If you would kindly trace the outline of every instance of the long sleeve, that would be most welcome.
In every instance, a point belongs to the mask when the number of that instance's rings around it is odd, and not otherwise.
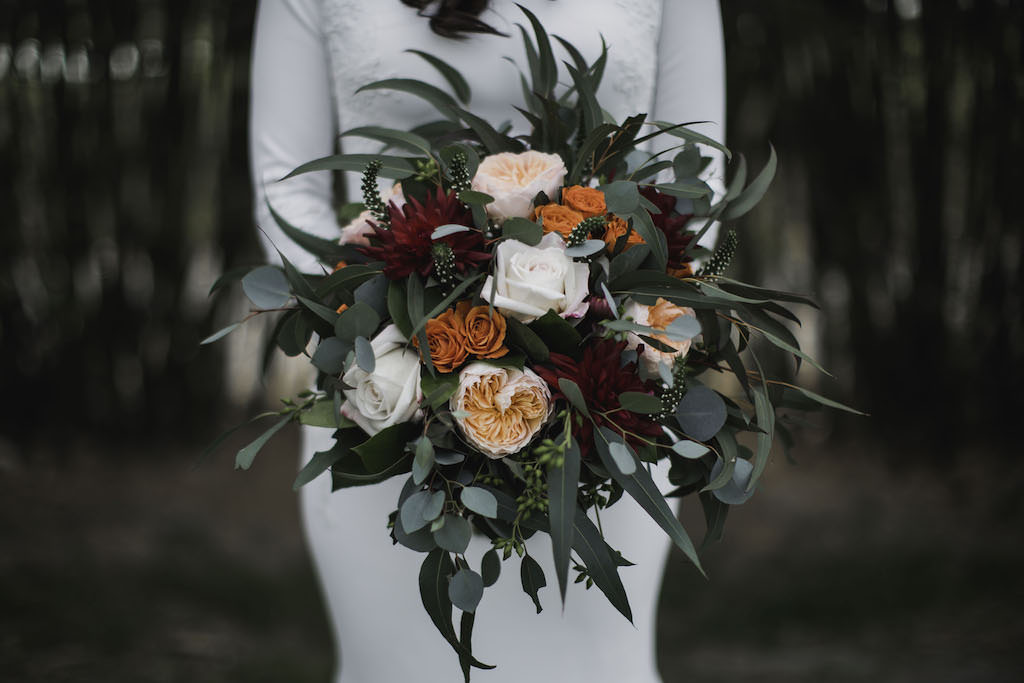
[[[724,142],[726,103],[724,42],[719,0],[664,0],[659,48],[654,113],[656,119],[674,122],[707,121],[691,127],[698,132]],[[703,152],[714,159],[703,175],[718,195],[721,190],[725,171],[724,154],[703,146]],[[717,224],[701,240],[702,245],[713,246],[717,236]]]
[[[255,214],[264,251],[271,262],[279,262],[278,249],[303,272],[317,272],[316,258],[295,245],[279,228],[267,208],[268,200],[275,211],[296,227],[325,238],[335,237],[339,234],[333,206],[331,178],[328,172],[308,173],[279,183],[282,177],[302,163],[331,154],[333,150],[334,124],[328,58],[321,31],[319,0],[262,0],[258,8],[252,58],[250,116],[250,164],[256,204]]]

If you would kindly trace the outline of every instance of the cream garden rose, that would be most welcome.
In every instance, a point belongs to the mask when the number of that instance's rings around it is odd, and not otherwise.
[[[549,416],[551,408],[551,395],[546,383],[529,368],[521,370],[501,368],[480,362],[468,364],[459,374],[459,387],[450,400],[450,409],[459,413],[456,421],[466,439],[476,448],[489,457],[496,459],[523,450]]]
[[[521,153],[506,152],[487,156],[481,161],[471,183],[472,189],[493,196],[495,200],[486,206],[487,215],[501,222],[510,217],[527,217],[531,211],[533,198],[542,191],[553,199],[561,186],[567,171],[564,163],[558,155],[529,150]]]
[[[695,320],[695,311],[691,308],[678,306],[659,297],[654,306],[647,306],[631,300],[625,308],[624,315],[638,324],[660,330],[664,330],[677,319],[683,316],[692,316]],[[692,339],[679,339],[660,334],[650,335],[656,340],[674,349],[673,353],[661,351],[644,342],[637,334],[630,332],[627,336],[627,347],[634,350],[643,343],[644,349],[640,359],[641,365],[648,374],[653,375],[657,373],[658,363],[665,363],[671,368],[676,357],[685,357],[691,347]]]
[[[565,253],[565,244],[558,233],[548,233],[535,247],[510,239],[499,244],[494,253],[494,273],[485,280],[480,296],[485,301],[490,301],[493,293],[493,305],[505,315],[529,323],[552,309],[563,317],[579,318],[587,312],[588,305],[584,300],[588,294],[589,267],[584,263],[577,263]]]
[[[420,383],[420,363],[417,353],[406,348],[407,340],[393,323],[384,328],[371,342],[375,358],[375,369],[369,374],[355,364],[343,375],[343,382],[355,388],[343,391],[347,401],[341,405],[341,413],[352,420],[371,436],[388,427],[416,418],[422,398]]]
[[[339,243],[343,245],[348,244],[356,246],[370,246],[368,238],[373,232],[369,222],[374,219],[372,213],[368,210],[364,210],[354,219],[341,229],[341,235]],[[398,208],[405,204],[405,200],[400,183],[395,183],[389,190],[381,194],[382,200],[386,207],[393,201]]]

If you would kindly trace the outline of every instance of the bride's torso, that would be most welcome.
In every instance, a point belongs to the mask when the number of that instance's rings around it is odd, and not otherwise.
[[[416,48],[454,65],[469,83],[473,95],[467,109],[495,125],[508,121],[519,131],[525,121],[511,106],[522,102],[521,73],[530,75],[517,24],[533,34],[528,20],[512,0],[494,0],[480,18],[507,36],[474,34],[461,41],[435,35],[426,19],[398,0],[324,0],[321,14],[329,58],[338,131],[370,125],[408,130],[418,125],[443,118],[430,104],[409,94],[388,90],[355,91],[360,87],[374,81],[392,78],[414,78],[448,89],[444,79],[426,61],[407,51]],[[591,64],[600,55],[602,36],[609,48],[609,57],[597,98],[617,121],[631,114],[650,111],[654,100],[662,0],[519,0],[522,5],[534,13],[550,35],[556,61],[571,61],[555,35],[573,44]],[[380,143],[348,136],[341,142],[345,152],[357,153],[377,151]],[[348,177],[350,193],[357,187],[358,177]]]

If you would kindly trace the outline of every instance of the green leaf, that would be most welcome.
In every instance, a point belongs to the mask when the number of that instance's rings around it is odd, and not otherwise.
[[[459,71],[446,62],[428,53],[419,50],[411,49],[405,51],[414,54],[415,54],[423,59],[436,69],[452,88],[456,96],[462,104],[469,104],[471,97],[471,90],[468,83]]]
[[[379,89],[401,91],[418,97],[430,103],[441,113],[450,117],[453,111],[461,111],[455,99],[450,95],[437,87],[416,79],[394,78],[372,82],[357,89],[355,93]]]
[[[738,157],[738,161],[735,172],[724,197],[725,201],[730,202],[737,198],[745,185],[747,176],[747,163],[744,155],[740,154]]]
[[[650,394],[639,392],[624,392],[618,396],[621,407],[634,413],[647,414],[655,414],[661,412],[661,399]]]
[[[339,315],[335,310],[323,305],[312,299],[300,295],[296,297],[303,307],[313,313],[326,322],[333,326],[337,322]]]
[[[562,466],[549,468],[547,474],[548,481],[550,533],[555,570],[563,606],[565,601],[571,550],[574,540],[574,524],[581,458],[579,446],[574,438],[564,453]]]
[[[349,260],[358,254],[352,247],[340,244],[335,240],[326,239],[305,232],[293,226],[273,209],[268,200],[266,204],[273,219],[285,234],[289,238],[305,251],[317,257],[321,262],[332,265],[343,260]]]
[[[632,623],[632,614],[626,593],[618,573],[618,567],[597,527],[592,523],[583,510],[577,507],[574,524],[575,531],[573,548],[587,569],[588,575],[616,609]]]
[[[654,188],[666,194],[679,198],[686,198],[693,199],[710,196],[712,192],[709,186],[705,183],[699,182],[679,182],[653,185]]]
[[[694,441],[686,440],[682,440],[672,444],[672,450],[681,456],[688,459],[698,459],[708,453],[710,449],[705,445]]]
[[[534,603],[538,614],[543,610],[539,599],[538,593],[540,589],[546,586],[546,580],[541,566],[529,554],[525,554],[522,559],[520,572],[522,585],[523,589],[530,597]]]
[[[323,300],[330,294],[342,290],[351,291],[359,285],[376,276],[381,274],[381,269],[361,264],[352,264],[334,271],[318,283],[315,290],[318,299]]]
[[[411,422],[406,422],[387,427],[352,449],[359,457],[369,474],[378,474],[390,468],[407,457],[404,448],[406,443],[411,440],[419,430],[418,425]]]
[[[346,309],[339,315],[334,324],[335,334],[341,339],[352,342],[358,337],[372,337],[379,326],[381,321],[377,312],[368,304],[361,301],[357,301]]]
[[[449,584],[449,598],[454,606],[468,613],[474,613],[482,597],[484,589],[484,583],[481,576],[468,568],[462,568],[452,578]]]
[[[427,320],[424,316],[424,293],[423,284],[418,274],[412,273],[407,279],[406,301],[409,319],[412,326],[412,331],[409,338],[416,336],[418,340],[420,354],[429,373],[434,375],[434,367],[431,359],[428,341],[424,329]]]
[[[418,438],[416,442],[415,453],[412,468],[413,481],[417,486],[422,484],[430,473],[433,467],[435,455],[433,445],[429,438],[424,435]]]
[[[507,318],[507,344],[522,350],[535,362],[546,362],[549,357],[549,351],[542,339],[525,324],[514,318]]]
[[[327,374],[336,376],[342,372],[348,354],[352,349],[352,345],[335,337],[328,337],[321,341],[313,355],[310,362],[318,369]]]
[[[570,356],[575,357],[579,354],[582,343],[582,338],[576,329],[553,311],[549,311],[542,316],[528,325],[544,342],[548,349]]]
[[[451,619],[452,604],[448,594],[448,578],[455,570],[448,552],[441,549],[435,549],[429,553],[421,566],[419,577],[419,586],[422,603],[436,628],[460,656],[466,656],[473,667],[484,669],[493,669],[493,666],[484,664],[473,658],[456,637]]]
[[[567,177],[566,184],[575,184],[581,181],[583,172],[594,153],[601,144],[607,142],[609,136],[619,131],[619,126],[608,123],[603,123],[588,132],[586,137],[576,154],[576,159]]]
[[[406,338],[408,339],[412,337],[412,324],[409,317],[408,306],[406,298],[406,291],[399,281],[390,281],[388,286],[387,299],[387,306],[389,314],[392,320]]]
[[[664,233],[655,226],[651,217],[646,209],[641,208],[622,217],[632,219],[632,227],[644,241],[651,250],[651,254],[655,264],[660,271],[664,271],[667,266],[668,257],[666,240]]]
[[[628,474],[621,473],[608,446],[620,437],[606,427],[600,427],[595,434],[595,445],[603,465],[619,485],[638,502],[669,536],[697,568],[704,573],[691,540],[646,469],[635,465],[635,457],[630,454],[634,462],[634,470]]]
[[[413,151],[420,151],[427,156],[431,156],[431,147],[429,142],[421,136],[405,131],[377,126],[362,126],[339,133],[339,137],[354,136],[377,140],[390,145],[397,145]]]
[[[375,368],[375,355],[371,343],[363,336],[356,337],[354,345],[357,365],[366,373],[373,373]]]
[[[343,457],[344,452],[334,449],[326,451],[316,452],[313,456],[299,472],[293,484],[293,490],[297,490],[317,477],[329,469],[332,465]]]
[[[739,505],[744,503],[753,495],[754,489],[751,485],[751,477],[753,470],[753,465],[745,459],[737,458],[734,462],[728,481],[723,485],[711,492],[718,500],[729,505]],[[726,471],[727,464],[717,461],[711,473],[712,478],[720,475],[719,470]]]
[[[472,528],[469,522],[461,516],[450,514],[444,514],[444,527],[434,532],[434,538],[440,548],[459,554],[464,553],[468,546],[472,533]]]
[[[637,270],[650,253],[650,248],[646,245],[635,245],[616,256],[611,260],[609,270],[609,282],[614,282],[624,276]]]
[[[559,388],[570,404],[580,413],[589,419],[590,415],[589,411],[582,393],[578,385],[570,379],[566,378],[558,378],[558,384]]]
[[[238,451],[235,461],[235,469],[250,469],[255,457],[267,442],[292,419],[290,415],[283,417],[259,437],[245,447]]]
[[[666,133],[675,137],[683,139],[689,142],[697,142],[705,144],[720,151],[725,155],[727,159],[731,159],[732,155],[730,150],[719,142],[711,138],[686,127],[686,124],[673,124],[662,121],[651,121],[655,126],[659,128],[659,132],[644,137],[637,140],[637,144],[660,133]]]
[[[381,162],[381,168],[378,174],[381,177],[396,180],[400,180],[412,175],[416,171],[410,158],[376,154],[339,154],[320,158],[301,165],[284,177],[282,180],[305,173],[328,170],[339,170],[363,173],[370,162],[377,160]]]
[[[404,501],[399,510],[402,526],[406,533],[412,533],[426,526],[432,520],[424,514],[430,504],[433,497],[432,492],[423,490],[415,492]]]
[[[712,492],[724,486],[730,482],[739,457],[738,447],[733,433],[724,429],[716,438],[721,452],[721,457],[717,459],[709,479],[709,483],[700,491],[707,492]]]
[[[517,5],[531,23],[537,42],[538,62],[537,79],[533,82],[534,90],[545,96],[551,93],[557,81],[557,68],[549,38],[542,24],[533,13],[521,5]]]
[[[469,486],[462,489],[461,498],[462,502],[467,508],[480,515],[492,519],[497,517],[497,501],[493,494],[488,490],[478,487]]]
[[[541,226],[535,222],[522,217],[513,217],[506,220],[502,225],[502,236],[509,239],[514,239],[530,246],[536,246],[541,240],[543,236],[543,230]]]
[[[424,398],[424,403],[436,410],[448,401],[458,388],[459,380],[458,373],[438,374],[433,376],[424,372],[421,376],[421,388]]]
[[[257,309],[274,309],[284,307],[291,298],[291,292],[288,280],[282,271],[278,267],[268,265],[259,267],[251,271],[242,278],[242,290]]]
[[[775,175],[777,164],[777,157],[773,146],[770,146],[770,156],[765,166],[755,179],[740,193],[738,197],[727,205],[722,215],[722,220],[735,220],[750,211],[761,199],[770,185]]]
[[[565,248],[565,255],[574,258],[585,258],[601,252],[605,249],[606,245],[603,240],[589,239],[582,244],[572,247]]]
[[[242,324],[241,322],[236,322],[225,327],[204,339],[200,343],[200,345],[204,345],[212,343],[226,336],[232,332]]]
[[[721,502],[711,492],[704,492],[699,494],[706,522],[706,533],[701,545],[702,549],[715,542],[721,540],[725,522],[729,511],[729,506]]]
[[[327,399],[316,402],[313,407],[300,413],[299,420],[301,424],[311,426],[338,429],[355,427],[355,423],[340,414],[333,400]]]
[[[622,440],[610,440],[607,444],[607,448],[610,458],[619,474],[628,476],[634,473],[637,468],[637,462],[636,457],[632,450]]]
[[[483,206],[492,202],[495,201],[495,198],[485,193],[471,190],[464,190],[458,193],[458,199],[465,204]]]
[[[429,500],[421,512],[423,519],[429,522],[434,522],[438,520],[443,510],[446,499],[445,492],[441,490],[433,492],[430,496]]]
[[[721,397],[714,391],[701,385],[694,385],[687,390],[675,411],[675,416],[681,428],[686,435],[698,441],[708,441],[716,435],[725,423],[727,415],[726,407]]]
[[[432,535],[428,528],[425,526],[414,532],[410,533],[406,532],[402,525],[400,516],[396,516],[393,532],[396,541],[405,547],[417,552],[427,553],[437,548]]]
[[[430,238],[432,240],[437,240],[447,236],[463,232],[467,232],[471,230],[469,227],[457,224],[447,224],[438,227],[431,233]]]
[[[208,291],[208,296],[231,283],[241,279],[245,275],[257,266],[246,265],[230,269],[222,273],[214,282]]]
[[[501,560],[496,550],[492,548],[484,554],[481,563],[481,573],[485,587],[489,587],[498,581],[501,570]]]
[[[869,416],[869,414],[855,409],[815,393],[807,389],[794,385],[785,387],[786,389],[795,391],[812,400],[824,406],[842,410],[856,415],[865,416]]]
[[[620,180],[598,187],[604,193],[607,209],[611,213],[624,217],[636,212],[640,206],[640,196],[636,183],[629,181]]]

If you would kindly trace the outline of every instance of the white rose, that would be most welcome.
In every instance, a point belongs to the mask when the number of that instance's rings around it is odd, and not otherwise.
[[[486,206],[487,215],[501,222],[510,217],[527,217],[531,211],[533,198],[542,191],[554,200],[556,192],[561,186],[567,171],[564,163],[558,155],[532,151],[518,153],[505,152],[488,156],[481,161],[471,183],[472,190],[486,193],[496,199]]]
[[[350,244],[357,246],[369,246],[368,237],[374,233],[369,222],[375,220],[370,210],[364,210],[354,219],[341,229],[341,235],[339,243],[343,245]],[[393,202],[397,208],[405,204],[405,199],[401,189],[400,183],[396,183],[386,192],[382,194],[382,200],[386,206]]]
[[[459,387],[449,402],[451,409],[462,414],[456,421],[465,437],[472,445],[490,458],[500,458],[523,449],[546,421],[551,411],[550,390],[542,379],[527,367],[522,370],[500,368],[481,362],[475,362],[465,367],[459,374]]]
[[[420,385],[420,363],[418,355],[405,347],[407,340],[393,323],[385,328],[370,342],[375,358],[375,369],[369,374],[355,364],[343,375],[343,382],[355,388],[343,391],[347,401],[341,405],[341,413],[358,424],[365,432],[371,436],[388,427],[411,420],[416,416],[422,397]]]
[[[627,334],[628,349],[635,349],[643,343],[644,349],[640,359],[642,368],[651,376],[656,375],[658,363],[666,363],[670,369],[677,357],[685,357],[691,347],[692,339],[678,339],[659,334],[648,335],[672,348],[673,352],[661,351],[644,342],[637,334],[631,332]],[[678,306],[659,297],[654,306],[646,306],[631,300],[625,308],[624,315],[638,324],[664,331],[673,321],[683,316],[695,317],[695,311],[691,308]]]
[[[589,306],[584,300],[588,294],[589,266],[584,263],[577,263],[565,254],[565,245],[558,233],[547,233],[535,248],[515,240],[507,239],[500,243],[494,253],[494,273],[485,280],[480,296],[487,302],[493,300],[494,306],[504,314],[524,322],[530,322],[552,310],[564,317],[582,318]]]

